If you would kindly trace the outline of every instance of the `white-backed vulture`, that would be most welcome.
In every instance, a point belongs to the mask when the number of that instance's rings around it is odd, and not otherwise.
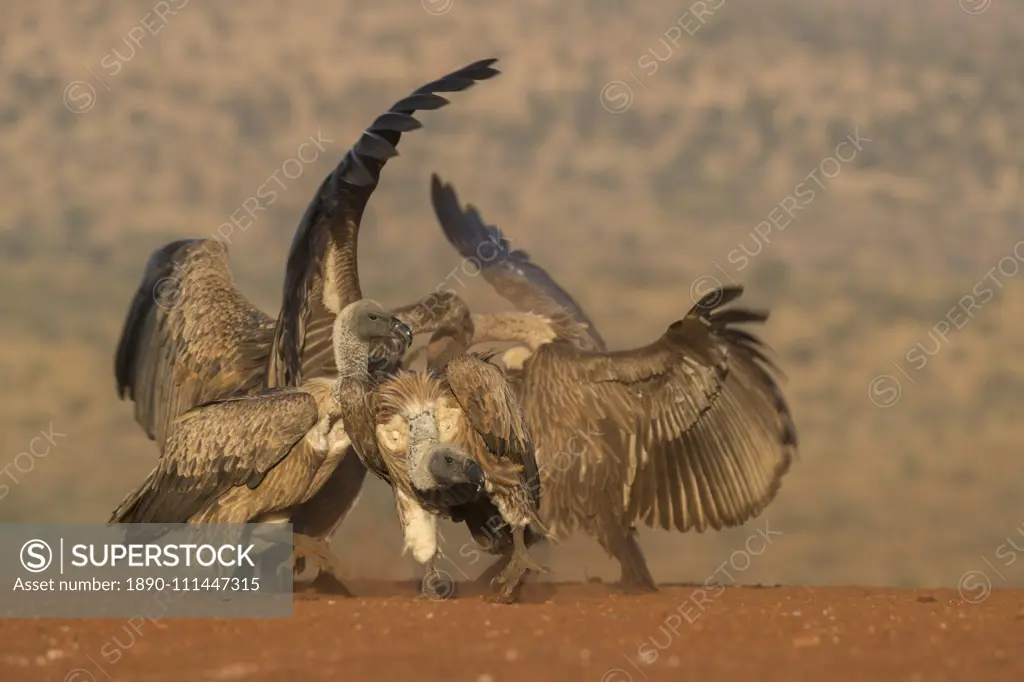
[[[336,376],[336,366],[330,352],[329,335],[332,318],[349,303],[362,299],[356,260],[358,231],[363,213],[387,160],[396,155],[401,134],[422,127],[414,112],[444,108],[450,101],[435,93],[463,91],[498,74],[492,59],[477,62],[421,87],[375,119],[322,184],[302,217],[288,256],[281,311],[275,320],[252,305],[236,286],[229,267],[224,243],[211,239],[178,240],[153,253],[127,315],[114,361],[119,396],[134,401],[136,420],[164,452],[173,420],[196,406],[227,397],[254,393],[264,388],[294,386],[312,378]],[[294,531],[320,539],[321,545],[356,502],[366,471],[356,457],[345,457],[325,486],[328,505],[321,496],[296,509]],[[375,373],[395,371],[399,362],[386,343],[374,349],[372,367]],[[412,317],[414,333],[432,331],[429,319]],[[418,310],[423,301],[405,308]]]
[[[391,338],[406,346],[413,340],[409,327],[372,301],[362,300],[349,304],[337,315],[333,328],[333,348],[342,374],[334,381],[315,377],[299,387],[265,389],[257,393],[226,398],[195,407],[178,418],[168,437],[165,452],[146,481],[123,501],[111,516],[111,523],[143,523],[238,524],[288,520],[291,507],[308,499],[324,483],[350,444],[338,397],[363,403],[367,395],[352,388],[364,385],[371,341]]]
[[[317,539],[322,546],[321,555],[335,531],[355,504],[363,484],[366,470],[359,457],[345,457],[315,496],[293,509],[292,521],[294,533]],[[450,292],[440,292],[426,296],[416,303],[394,309],[392,312],[412,329],[414,334],[439,330],[441,338],[452,336],[464,345],[470,343],[473,336],[472,320],[468,306],[456,295]],[[401,363],[401,353],[371,358],[371,376],[381,379],[394,373]],[[335,575],[322,573],[314,580],[314,585],[328,591],[345,591]],[[296,567],[300,574],[304,569],[304,562],[300,561]]]
[[[349,303],[362,299],[357,266],[357,238],[362,215],[387,160],[396,155],[401,134],[422,127],[413,114],[418,110],[437,110],[450,102],[435,92],[459,92],[498,74],[491,59],[477,62],[424,86],[398,102],[373,122],[319,187],[296,232],[287,261],[282,307],[276,320],[258,309],[238,290],[228,264],[226,245],[215,239],[189,239],[172,242],[152,254],[128,312],[115,356],[115,374],[119,397],[133,400],[136,420],[162,450],[170,422],[192,407],[213,400],[266,387],[297,386],[305,379],[336,374],[330,350],[330,330],[334,317]]]
[[[540,483],[531,434],[521,407],[503,371],[480,357],[465,354],[454,357],[441,369],[425,373],[403,372],[383,381],[375,396],[375,429],[379,460],[367,463],[369,469],[389,481],[394,489],[407,547],[426,569],[425,592],[436,582],[430,579],[437,550],[436,514],[458,522],[465,521],[476,539],[494,553],[510,556],[509,564],[495,582],[501,586],[497,599],[504,602],[514,600],[514,593],[527,570],[548,572],[527,553],[526,529],[543,536],[546,532],[538,516],[541,498]],[[429,485],[432,478],[427,470],[442,453],[450,465],[452,453],[464,453],[482,469],[485,482],[483,491],[468,484],[439,488]],[[496,516],[505,523],[486,525],[487,521]]]
[[[433,176],[432,201],[447,238],[465,258],[486,249],[490,257],[479,259],[485,279],[522,313],[474,316],[474,344],[486,341],[519,341],[533,350],[509,373],[533,434],[543,489],[541,518],[556,538],[563,539],[579,528],[596,537],[608,553],[620,561],[624,585],[651,590],[656,588],[638,543],[635,525],[699,532],[737,526],[755,517],[773,500],[797,453],[797,435],[791,412],[772,372],[780,374],[760,339],[738,325],[765,322],[768,312],[726,307],[741,295],[743,287],[733,286],[711,291],[654,343],[632,350],[610,352],[580,306],[522,251],[513,251],[495,227],[485,224],[473,207],[463,211],[452,188]]]

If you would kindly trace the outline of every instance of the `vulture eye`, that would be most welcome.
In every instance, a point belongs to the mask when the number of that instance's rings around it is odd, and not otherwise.
[[[379,320],[379,316],[377,314],[371,313],[368,316],[371,321],[375,321]]]
[[[450,456],[445,456],[444,460],[446,464],[450,464],[449,465],[453,464],[453,458]]]

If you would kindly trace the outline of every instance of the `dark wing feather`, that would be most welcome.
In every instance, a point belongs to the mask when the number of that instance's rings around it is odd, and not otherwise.
[[[388,159],[398,155],[397,146],[402,134],[422,126],[413,116],[416,111],[439,109],[450,102],[434,92],[464,91],[478,81],[490,79],[500,72],[490,66],[497,60],[489,59],[474,63],[423,87],[395,104],[371,124],[330,175],[324,180],[306,211],[294,238],[287,262],[282,306],[275,335],[268,376],[269,385],[296,385],[302,381],[319,376],[329,376],[335,371],[330,337],[334,316],[348,304],[362,298],[357,269],[357,236],[363,213]]]
[[[273,331],[273,320],[257,309],[237,290],[227,264],[224,246],[213,240],[192,239],[172,242],[152,254],[127,314],[115,356],[115,375],[119,397],[135,402],[135,418],[149,436],[163,449],[172,421],[199,403],[255,389],[261,384]]]
[[[318,421],[318,409],[314,396],[296,389],[284,389],[248,396],[234,397],[205,404],[184,414],[169,437],[164,455],[143,485],[124,500],[111,517],[111,523],[184,523],[234,487],[244,485],[256,489],[267,474],[283,459]]]
[[[431,180],[431,198],[435,213],[448,240],[463,258],[469,259],[480,268],[484,277],[496,292],[521,311],[539,314],[551,320],[558,337],[583,350],[604,351],[606,344],[580,305],[522,250],[512,250],[508,241],[497,227],[485,223],[476,208],[468,204],[463,211],[453,187],[433,174]]]
[[[469,354],[454,357],[446,368],[447,382],[472,427],[482,438],[489,452],[500,457],[511,459],[513,463],[522,466],[522,476],[528,487],[535,507],[539,509],[541,493],[540,477],[532,438],[525,414],[508,380],[501,369],[479,357]]]

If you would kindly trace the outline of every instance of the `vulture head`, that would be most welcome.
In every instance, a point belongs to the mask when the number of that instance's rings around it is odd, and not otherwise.
[[[379,388],[377,394],[376,433],[378,444],[386,458],[396,460],[401,457],[407,466],[414,487],[422,491],[447,487],[457,484],[471,484],[479,488],[484,485],[483,474],[478,462],[456,444],[471,428],[451,393],[429,374],[409,372],[393,376]]]
[[[461,449],[451,445],[433,442],[424,444],[414,453],[410,477],[412,484],[417,490],[426,491],[448,488],[460,484],[471,484],[479,492],[483,489],[485,482],[484,472],[478,463]]]
[[[347,366],[346,358],[362,358],[367,356],[374,343],[380,341],[388,342],[404,353],[412,343],[412,333],[410,328],[396,316],[374,301],[367,299],[362,299],[346,306],[337,316],[334,326],[334,337],[336,361],[339,368]],[[364,361],[361,369],[366,370]]]

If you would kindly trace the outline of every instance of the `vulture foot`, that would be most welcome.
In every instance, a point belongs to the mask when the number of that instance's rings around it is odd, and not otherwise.
[[[625,594],[632,595],[648,594],[658,592],[658,588],[654,585],[643,582],[636,582],[628,580],[623,580],[620,584],[620,588]]]
[[[483,571],[480,576],[476,579],[475,583],[479,585],[494,585],[494,581],[505,569],[511,560],[509,556],[502,556]]]
[[[531,570],[540,573],[551,573],[550,569],[537,562],[529,553],[524,538],[525,530],[522,526],[513,531],[514,547],[512,555],[508,563],[498,576],[493,579],[491,583],[492,587],[501,587],[498,593],[492,601],[499,603],[510,603],[516,600],[515,593],[527,572]]]
[[[342,582],[343,570],[325,540],[297,533],[294,536],[293,561],[293,570],[304,570],[307,564],[311,564],[317,568],[318,574],[311,584],[314,589],[351,596],[351,593]]]
[[[436,570],[431,563],[426,566],[426,571],[421,583],[421,595],[432,601],[441,601],[450,599],[454,596],[456,582],[450,574],[442,570]]]

